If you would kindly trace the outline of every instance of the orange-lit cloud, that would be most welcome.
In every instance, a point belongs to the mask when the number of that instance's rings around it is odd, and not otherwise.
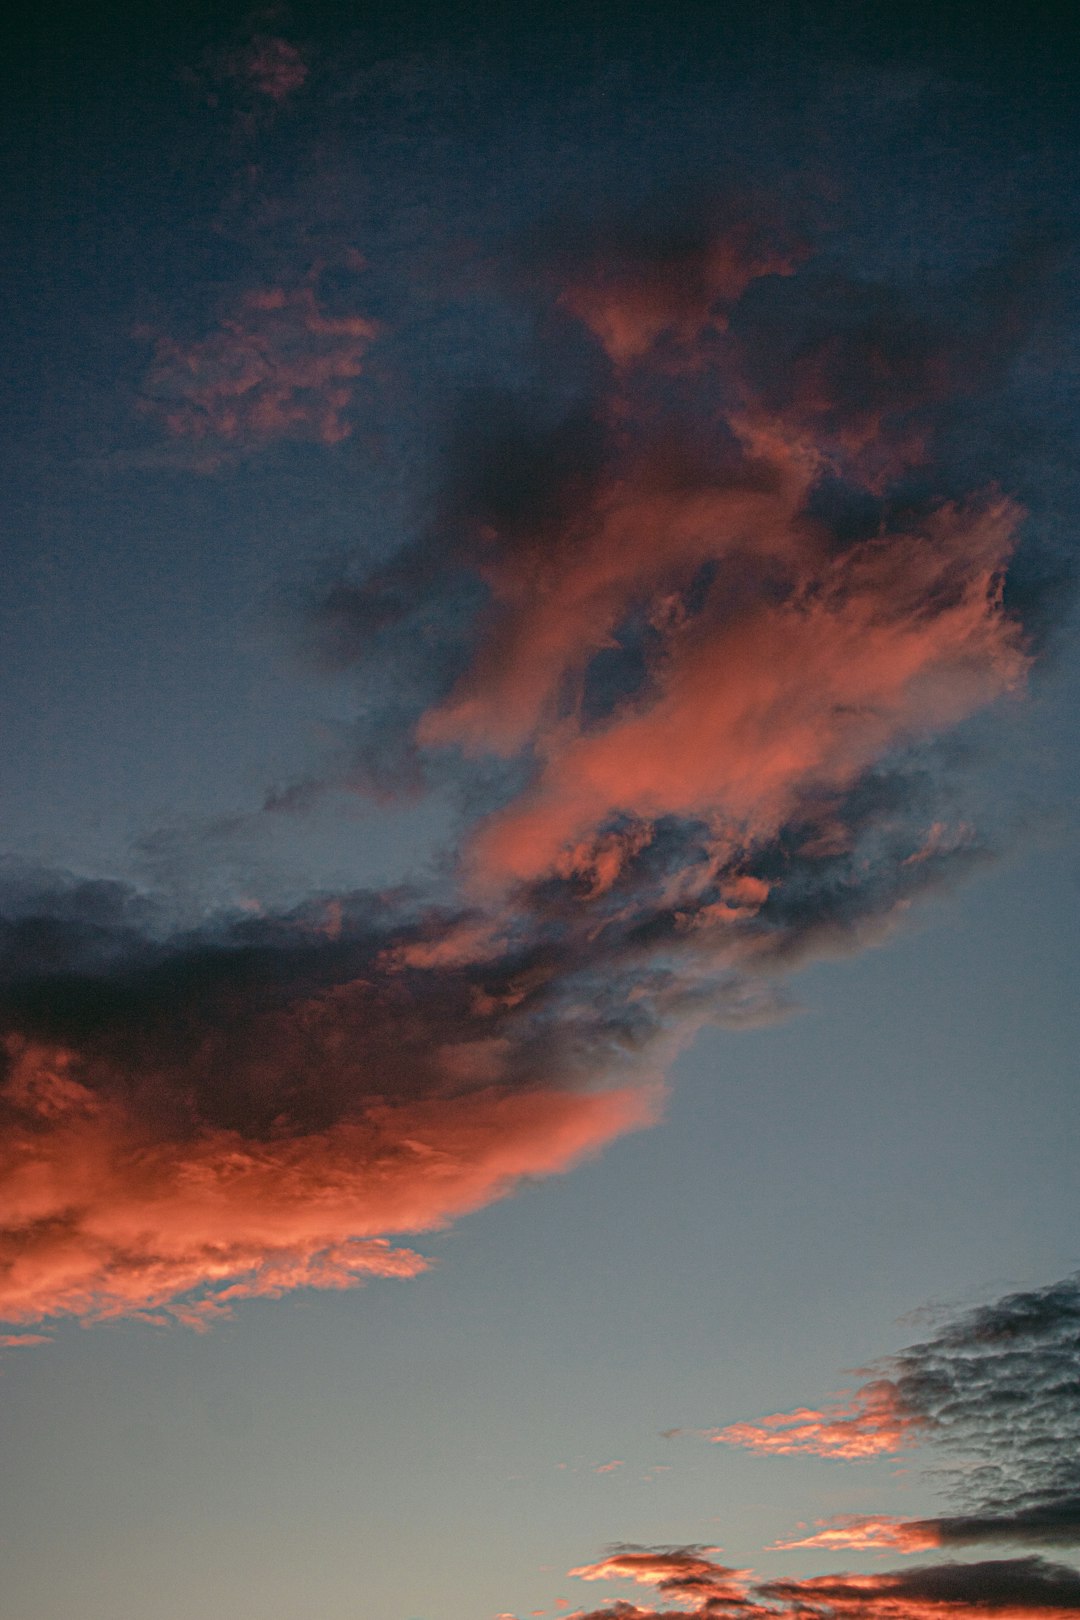
[[[857,1391],[851,1400],[820,1410],[805,1408],[768,1416],[755,1423],[736,1423],[709,1434],[713,1442],[734,1445],[760,1453],[783,1455],[810,1455],[848,1460],[860,1460],[894,1453],[917,1442],[928,1420],[921,1414],[906,1407],[894,1383],[877,1379]]]
[[[981,1511],[960,1512],[940,1517],[907,1520],[886,1516],[845,1516],[819,1521],[814,1533],[775,1542],[774,1550],[813,1548],[892,1548],[903,1552],[994,1543],[1015,1545],[1080,1546],[1080,1495],[1070,1480],[1061,1488],[1061,1456],[1045,1455],[1041,1479],[1001,1480],[997,1496]],[[1060,1417],[1057,1452],[1066,1452],[1072,1440],[1072,1427],[1065,1412]],[[1035,1499],[1018,1499],[1017,1485],[1036,1485]],[[1074,1473],[1066,1460],[1065,1474]]]
[[[792,1550],[808,1548],[892,1549],[907,1552],[927,1550],[942,1545],[940,1530],[934,1520],[908,1521],[894,1517],[880,1516],[839,1516],[833,1519],[817,1521],[818,1529],[806,1535],[779,1540],[773,1544],[773,1550]]]
[[[882,1513],[818,1519],[812,1531],[775,1542],[770,1550],[888,1550],[912,1553],[990,1542],[1066,1545],[1080,1544],[1080,1495],[1077,1491],[1076,1444],[1080,1421],[1077,1378],[1080,1317],[1080,1276],[945,1317],[934,1336],[891,1357],[892,1378],[869,1381],[848,1401],[824,1411],[806,1409],[711,1434],[756,1450],[858,1461],[897,1449],[917,1438],[959,1447],[982,1465],[965,1472],[968,1511],[943,1517],[906,1520]],[[613,1596],[594,1608],[575,1610],[576,1620],[934,1620],[1035,1620],[1046,1615],[1080,1616],[1080,1570],[1033,1555],[965,1563],[953,1560],[874,1573],[841,1573],[765,1580],[717,1562],[716,1547],[692,1544],[655,1547],[616,1544],[599,1560],[570,1569],[569,1575],[593,1583],[631,1583],[650,1592],[646,1605]]]
[[[711,827],[719,870],[734,852],[775,838],[786,822],[817,817],[817,848],[838,834],[828,807],[892,752],[915,746],[1021,686],[1031,659],[1023,625],[1006,607],[1003,589],[1025,514],[995,487],[897,505],[882,498],[915,455],[933,456],[933,411],[945,409],[962,367],[943,336],[889,308],[887,297],[847,289],[859,318],[839,309],[831,338],[822,312],[791,342],[795,380],[786,392],[757,361],[767,336],[745,321],[729,342],[706,339],[738,312],[749,284],[782,270],[797,288],[792,257],[753,247],[743,228],[624,243],[616,239],[579,274],[568,265],[560,302],[600,339],[614,363],[609,396],[564,429],[489,430],[456,498],[457,563],[487,590],[465,665],[418,718],[414,737],[422,748],[529,759],[533,768],[521,790],[474,829],[467,851],[476,892],[575,874],[593,895],[610,890],[666,817],[695,818]],[[409,576],[386,574],[384,605],[375,591],[353,603],[373,629],[401,598]],[[750,915],[764,896],[745,889],[734,909],[724,894],[688,927]],[[916,862],[957,843],[944,825],[906,857]],[[670,374],[664,342],[679,342],[695,363]],[[434,557],[418,558],[415,578],[436,577]]]
[[[411,1250],[392,1247],[384,1234],[427,1232],[511,1192],[522,1178],[562,1172],[618,1134],[649,1122],[654,1102],[648,1091],[513,1090],[495,1079],[470,1092],[448,1067],[446,1094],[398,1101],[373,1095],[354,1112],[319,1131],[273,1130],[261,1137],[210,1127],[161,1139],[152,1120],[93,1084],[75,1053],[16,1045],[2,1099],[8,1119],[0,1165],[4,1222],[0,1234],[0,1320],[29,1323],[62,1314],[98,1317],[165,1310],[191,1325],[206,1324],[243,1297],[277,1295],[296,1288],[344,1289],[373,1276],[413,1277],[429,1263]]]
[[[689,513],[666,501],[599,529],[566,566],[558,566],[497,616],[480,659],[444,705],[424,717],[420,739],[507,750],[534,736],[541,765],[535,784],[477,832],[472,853],[477,872],[529,882],[562,865],[614,815],[629,815],[648,825],[663,815],[710,817],[740,840],[768,838],[809,796],[840,792],[892,746],[949,727],[1020,682],[1027,664],[1016,625],[1001,611],[1001,577],[1014,543],[1019,514],[1008,501],[935,512],[920,532],[877,537],[836,558],[825,553],[819,536],[784,532],[794,520],[786,497],[731,501],[696,497]],[[660,593],[662,572],[684,585],[712,556],[717,604],[688,619],[674,603],[666,618],[655,616],[654,671],[643,692],[597,724],[554,709],[567,679],[600,650],[635,596]],[[748,570],[762,571],[762,589],[740,602],[738,584]],[[754,561],[741,554],[747,528],[758,533]]]
[[[1013,1294],[945,1319],[935,1335],[894,1355],[846,1402],[824,1410],[804,1409],[707,1432],[709,1439],[775,1455],[811,1455],[857,1462],[920,1443],[981,1460],[981,1468],[960,1470],[953,1476],[954,1512],[911,1520],[873,1514],[818,1520],[813,1531],[776,1541],[775,1548],[893,1548],[904,1552],[989,1544],[1048,1546],[1080,1546],[1080,1472],[1076,1462],[1080,1431],[1080,1279],[1074,1276],[1040,1289]]]
[[[664,1600],[690,1603],[695,1609],[722,1604],[745,1605],[746,1574],[718,1564],[709,1556],[720,1549],[707,1546],[645,1548],[628,1545],[614,1548],[600,1561],[570,1569],[568,1575],[590,1582],[626,1580],[654,1589]]]
[[[770,1607],[777,1605],[785,1612],[810,1616],[849,1616],[856,1620],[879,1616],[884,1620],[940,1620],[953,1616],[971,1620],[987,1620],[995,1615],[1003,1620],[1028,1620],[1046,1612],[1067,1616],[1080,1615],[1080,1573],[1071,1567],[1052,1564],[1037,1557],[970,1564],[940,1564],[867,1575],[848,1574],[763,1583],[755,1589]]]
[[[437,1227],[510,1192],[522,1178],[555,1173],[656,1116],[656,1076],[704,1019],[752,1024],[782,1008],[775,976],[819,947],[864,938],[980,850],[976,831],[952,826],[921,748],[1023,683],[1033,651],[1007,593],[1024,514],[991,480],[937,476],[920,494],[888,487],[914,440],[931,457],[934,423],[907,419],[943,394],[929,340],[909,381],[894,367],[884,408],[872,340],[835,308],[836,341],[778,392],[744,296],[786,287],[802,309],[794,256],[715,220],[690,235],[604,241],[540,290],[597,382],[597,394],[557,419],[497,400],[460,421],[430,533],[306,604],[305,630],[324,637],[326,666],[372,668],[370,753],[411,790],[486,756],[462,798],[471,816],[429,893],[321,895],[292,914],[213,918],[192,935],[145,923],[134,898],[79,885],[0,895],[0,1033],[9,1038],[2,1101],[8,1121],[0,1307],[14,1321],[164,1310],[203,1323],[244,1295],[414,1273],[428,1262],[390,1240]],[[201,338],[157,338],[148,405],[203,466],[286,438],[336,444],[352,431],[355,384],[377,330],[315,266],[306,277],[243,294]],[[937,1422],[896,1378],[867,1384],[847,1406],[731,1426],[714,1437],[768,1451],[854,1457],[887,1453]],[[301,63],[277,48],[247,62],[274,103],[299,87]],[[792,352],[819,355],[819,333],[804,344],[799,315]]]

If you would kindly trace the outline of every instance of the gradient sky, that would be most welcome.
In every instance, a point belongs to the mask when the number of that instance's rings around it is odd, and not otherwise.
[[[15,1620],[479,1620],[579,1614],[592,1620],[1017,1620],[1080,1615],[1080,1235],[1077,1230],[1080,673],[1074,594],[1078,516],[1076,39],[1049,13],[1005,8],[723,7],[142,7],[129,0],[74,18],[36,6],[10,35],[2,116],[11,287],[4,329],[3,775],[0,779],[0,1358],[2,1614]]]

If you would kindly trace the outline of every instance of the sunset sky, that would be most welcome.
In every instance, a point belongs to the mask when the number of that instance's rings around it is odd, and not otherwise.
[[[0,802],[0,1585],[4,1620],[829,1620],[1080,1620],[1080,995],[1078,528],[1078,38],[1049,8],[822,5],[163,7],[24,8],[2,63],[7,262]]]

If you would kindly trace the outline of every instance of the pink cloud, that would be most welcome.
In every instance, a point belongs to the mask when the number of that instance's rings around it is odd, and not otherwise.
[[[767,275],[792,273],[795,255],[767,245],[751,225],[703,233],[698,240],[624,255],[610,242],[560,296],[560,303],[589,329],[619,368],[641,360],[664,341],[691,353],[708,331],[723,332],[730,311],[753,281]]]
[[[617,1548],[600,1561],[569,1572],[586,1581],[629,1582],[654,1590],[657,1598],[646,1607],[615,1597],[596,1609],[574,1611],[580,1620],[684,1620],[696,1615],[706,1620],[1037,1620],[1038,1616],[1058,1615],[1070,1619],[1080,1613],[1080,1575],[1076,1570],[1034,1557],[969,1564],[945,1564],[865,1575],[844,1573],[797,1580],[754,1581],[748,1572],[728,1569],[707,1556],[716,1549],[692,1546],[659,1548]]]
[[[775,564],[789,589],[781,596],[751,598],[737,611],[666,626],[648,695],[597,726],[572,717],[544,719],[572,659],[580,667],[620,611],[596,615],[594,602],[576,633],[574,604],[561,611],[574,575],[553,580],[551,594],[507,614],[513,642],[498,668],[498,631],[458,697],[426,717],[420,732],[425,741],[458,739],[474,747],[492,715],[488,743],[499,750],[511,741],[510,725],[533,726],[541,765],[536,783],[479,829],[471,846],[474,869],[485,880],[531,880],[570,864],[595,866],[602,886],[618,868],[618,850],[602,853],[597,830],[615,814],[633,816],[646,827],[663,814],[713,818],[740,840],[770,837],[806,796],[840,792],[893,745],[952,725],[1020,683],[1027,665],[1016,627],[1001,610],[1000,579],[1014,542],[1019,513],[1001,500],[966,509],[942,508],[920,533],[874,539],[837,560],[822,555],[814,539],[792,537],[787,556]],[[647,587],[622,548],[615,553],[628,585]],[[554,640],[541,620],[550,615]]]
[[[866,1384],[849,1400],[821,1410],[806,1408],[767,1416],[756,1423],[736,1423],[709,1434],[713,1442],[734,1445],[760,1453],[783,1455],[810,1455],[848,1460],[861,1460],[894,1453],[917,1442],[926,1420],[905,1406],[894,1383],[883,1379]]]
[[[746,1603],[746,1573],[717,1564],[709,1555],[720,1549],[700,1546],[656,1548],[617,1547],[599,1561],[571,1569],[569,1575],[589,1582],[625,1580],[656,1590],[664,1599],[690,1603],[695,1609],[729,1603],[741,1609]]]
[[[367,350],[377,334],[376,324],[362,315],[329,313],[320,300],[312,277],[296,285],[263,287],[243,294],[208,335],[187,344],[163,335],[154,336],[154,357],[145,383],[145,410],[161,419],[170,435],[204,447],[207,466],[231,451],[254,449],[281,439],[309,440],[333,447],[353,432],[347,413]]]
[[[927,1550],[942,1545],[940,1530],[934,1521],[909,1521],[884,1515],[870,1516],[844,1516],[816,1521],[817,1527],[811,1534],[776,1541],[771,1550],[791,1550],[811,1548],[893,1549],[906,1552]]]
[[[300,49],[289,41],[273,35],[257,34],[245,48],[232,53],[227,62],[227,72],[277,103],[282,103],[303,86],[309,75],[309,68]]]
[[[647,1090],[515,1090],[486,1077],[480,1089],[462,1093],[460,1074],[445,1094],[384,1101],[372,1097],[353,1114],[318,1130],[254,1138],[235,1130],[202,1128],[193,1134],[161,1137],[116,1094],[87,1086],[86,1066],[73,1052],[18,1046],[2,1098],[13,1119],[0,1155],[3,1225],[0,1231],[0,1319],[30,1323],[65,1313],[92,1318],[165,1311],[194,1326],[206,1325],[247,1296],[276,1297],[295,1288],[347,1289],[371,1276],[411,1278],[431,1263],[412,1250],[392,1247],[387,1235],[430,1231],[512,1192],[522,1178],[563,1172],[618,1134],[651,1122],[656,1100]]]

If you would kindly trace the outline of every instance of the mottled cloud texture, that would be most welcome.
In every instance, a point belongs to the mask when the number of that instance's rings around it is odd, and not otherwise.
[[[966,1511],[948,1517],[906,1521],[881,1516],[820,1521],[815,1533],[776,1543],[773,1550],[858,1548],[924,1551],[984,1543],[1067,1545],[1080,1543],[1078,1463],[1080,1432],[1080,1278],[1074,1277],[1035,1291],[1015,1294],[949,1319],[933,1337],[899,1352],[849,1399],[827,1410],[806,1409],[712,1432],[713,1439],[777,1455],[806,1454],[856,1462],[925,1439],[959,1454]],[[764,1580],[717,1562],[718,1547],[617,1545],[598,1561],[570,1569],[569,1575],[586,1581],[648,1589],[644,1604],[616,1595],[596,1607],[575,1609],[575,1620],[648,1620],[697,1616],[728,1620],[940,1620],[983,1620],[1080,1613],[1080,1571],[1033,1555],[967,1563],[951,1561],[885,1571]]]
[[[845,1404],[820,1411],[808,1409],[716,1430],[710,1438],[765,1453],[800,1453],[851,1460],[895,1451],[923,1440],[954,1453],[963,1464],[952,1477],[961,1510],[948,1516],[908,1521],[879,1517],[851,1517],[819,1524],[814,1533],[779,1543],[783,1547],[891,1547],[906,1551],[977,1544],[1080,1545],[1080,1279],[1074,1276],[1040,1290],[1012,1295],[952,1319],[934,1337],[899,1352]]]
[[[168,335],[143,332],[153,343],[153,359],[144,383],[143,411],[161,422],[170,437],[188,442],[203,469],[212,470],[229,454],[249,453],[281,440],[311,441],[333,447],[353,432],[348,411],[367,350],[377,334],[376,324],[357,312],[330,310],[320,298],[318,265],[297,285],[260,287],[242,294],[208,333],[182,342]]]
[[[1022,688],[1033,655],[1031,548],[1020,511],[969,433],[960,463],[951,450],[973,386],[991,386],[1020,339],[997,303],[954,323],[917,322],[898,291],[837,286],[720,214],[689,240],[595,243],[538,262],[530,293],[570,374],[588,379],[576,403],[494,399],[463,409],[451,439],[443,497],[432,529],[374,572],[357,569],[311,603],[305,633],[326,662],[395,686],[394,706],[373,712],[372,750],[462,781],[470,816],[442,891],[321,896],[288,915],[217,919],[178,935],[123,889],[23,877],[5,890],[0,1016],[5,1044],[0,1316],[14,1323],[164,1310],[202,1324],[243,1296],[416,1273],[428,1262],[396,1240],[439,1227],[654,1120],[665,1059],[706,1018],[736,1026],[770,1015],[783,969],[879,935],[913,898],[980,855],[979,835],[951,812],[932,748],[943,732]],[[249,295],[193,345],[159,343],[153,389],[171,432],[222,448],[294,436],[335,443],[372,328],[364,317],[329,313],[311,280]],[[845,1434],[894,1437],[889,1410],[866,1404],[834,1418]]]

